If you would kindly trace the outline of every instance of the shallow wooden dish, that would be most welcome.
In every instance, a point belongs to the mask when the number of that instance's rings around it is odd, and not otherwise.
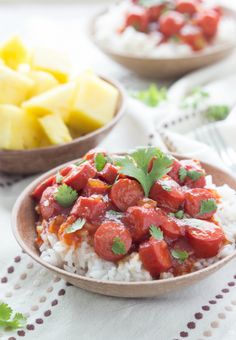
[[[159,296],[193,284],[205,278],[219,269],[236,256],[236,250],[229,256],[208,267],[198,271],[185,275],[174,278],[153,281],[143,282],[125,282],[103,281],[93,279],[70,273],[49,264],[41,259],[37,248],[34,242],[36,234],[35,227],[36,215],[34,209],[35,204],[30,195],[37,184],[50,175],[55,173],[61,166],[41,176],[28,186],[19,197],[14,206],[12,216],[12,228],[16,239],[23,250],[37,262],[72,284],[83,289],[105,295],[121,297],[146,297]],[[216,167],[202,163],[208,174],[212,174],[214,182],[218,185],[227,184],[236,190],[236,180],[232,176]]]
[[[115,114],[112,120],[104,126],[88,134],[72,140],[71,142],[60,145],[28,150],[0,150],[0,171],[12,174],[32,174],[46,171],[58,165],[81,156],[91,149],[98,145],[114,127],[124,114],[126,101],[124,92],[120,84],[117,83],[106,78],[101,78],[103,79],[117,88],[119,92],[118,102]]]
[[[89,35],[91,39],[98,48],[109,57],[126,68],[142,76],[153,78],[161,79],[176,78],[182,76],[187,73],[212,64],[225,58],[232,53],[236,45],[236,40],[215,45],[210,51],[194,53],[190,56],[184,57],[155,58],[147,57],[141,57],[115,52],[108,46],[105,47],[97,41],[94,34],[95,30],[95,22],[99,16],[106,12],[105,10],[94,17],[91,22],[89,28]],[[224,15],[236,19],[236,12],[228,8],[224,7],[223,8]]]

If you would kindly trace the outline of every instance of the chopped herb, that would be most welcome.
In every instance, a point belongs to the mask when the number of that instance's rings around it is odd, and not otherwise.
[[[16,329],[24,327],[26,324],[26,318],[23,314],[19,313],[15,313],[14,317],[13,315],[13,311],[11,307],[7,304],[5,303],[1,303],[0,306],[0,327],[8,327],[12,329]]]
[[[95,157],[95,166],[97,170],[98,171],[102,171],[107,162],[107,160],[105,156],[101,153],[97,153]]]
[[[163,238],[163,233],[160,228],[156,227],[155,225],[151,225],[149,229],[149,231],[152,237],[153,237],[158,240],[162,240]]]
[[[184,211],[182,210],[180,210],[176,212],[175,215],[176,218],[181,219],[184,217]]]
[[[179,179],[182,183],[184,181],[187,175],[187,170],[183,167],[182,166],[179,170],[178,176],[179,174]]]
[[[139,0],[138,3],[141,6],[145,7],[149,7],[162,4],[165,3],[166,0]]]
[[[165,87],[158,88],[155,84],[151,84],[147,90],[136,92],[131,93],[132,97],[141,101],[148,106],[152,107],[156,107],[157,106],[163,101],[167,99],[167,91]]]
[[[84,218],[80,219],[82,218],[78,218],[74,223],[65,230],[65,233],[68,234],[73,233],[77,231],[82,229],[86,222],[86,220]]]
[[[76,166],[79,166],[88,160],[84,159],[81,159],[74,163]]]
[[[114,210],[110,210],[106,212],[108,213],[106,214],[117,216],[115,215],[119,215],[122,213]]]
[[[209,97],[209,93],[205,91],[202,87],[195,87],[184,97],[180,105],[180,107],[184,109],[189,108],[196,109],[199,107],[199,103],[200,104]]]
[[[112,250],[113,253],[117,255],[121,255],[126,254],[126,250],[124,242],[118,237],[115,237],[113,241]]]
[[[225,119],[228,115],[230,111],[230,110],[229,106],[225,105],[212,105],[208,107],[204,114],[205,114],[206,118],[211,121],[216,121]]]
[[[162,188],[166,191],[170,192],[172,190],[170,186],[163,184],[162,183]]]
[[[198,216],[202,216],[201,215],[215,211],[217,208],[216,202],[215,199],[208,199],[206,200],[202,200],[201,203],[200,207],[200,211],[198,215]]]
[[[199,179],[203,176],[204,176],[203,172],[201,172],[193,170],[189,170],[188,172],[187,170],[187,176],[193,180],[194,181],[198,180]]]
[[[63,178],[63,176],[58,172],[56,176],[56,183],[59,184],[62,182]]]
[[[171,253],[174,258],[178,260],[182,263],[187,259],[189,255],[187,251],[175,250],[171,250]]]
[[[66,208],[72,206],[78,196],[78,193],[69,186],[65,184],[64,184],[60,186],[59,186],[56,193],[55,192],[54,196],[56,200],[61,206]]]
[[[146,197],[148,195],[150,190],[155,181],[159,179],[169,172],[173,161],[156,147],[150,147],[148,148],[139,148],[129,154],[125,156],[118,157],[115,161],[116,165],[120,166],[119,173],[135,178],[142,186]],[[149,165],[151,160],[153,160],[152,168],[149,172]]]
[[[179,37],[176,35],[172,35],[174,36],[171,36],[170,40],[175,43],[179,43],[181,41]]]

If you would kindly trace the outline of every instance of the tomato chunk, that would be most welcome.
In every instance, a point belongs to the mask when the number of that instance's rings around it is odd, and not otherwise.
[[[217,209],[216,201],[215,198],[215,194],[208,190],[203,188],[197,188],[189,190],[185,194],[185,203],[184,208],[186,213],[192,217],[195,217],[201,219],[209,219],[213,216]]]
[[[59,215],[66,215],[70,212],[70,208],[65,208],[63,207],[56,201],[54,196],[57,191],[58,185],[54,185],[47,188],[45,189],[43,193],[39,203],[39,210],[43,219],[48,220],[52,217]]]
[[[145,242],[140,245],[139,250],[139,255],[145,269],[150,272],[150,273],[155,279],[160,273],[168,271],[171,267],[172,265],[170,253],[167,244],[164,240],[156,240],[151,238],[150,240]]]
[[[202,49],[206,46],[207,42],[200,28],[196,26],[190,25],[186,25],[181,29],[180,33],[180,37],[183,42],[191,47],[193,51],[198,51]]]
[[[130,248],[132,243],[132,239],[130,234],[123,224],[118,223],[111,221],[107,221],[100,225],[100,226],[97,230],[94,236],[94,249],[97,254],[102,258],[108,261],[112,261],[113,262],[117,261],[121,259],[126,255]],[[113,249],[114,243],[116,240],[123,244],[125,251],[121,254],[117,254]]]
[[[196,219],[194,224],[197,226],[192,226],[191,224],[186,226],[186,234],[189,240],[190,245],[193,247],[194,251],[196,257],[201,258],[206,258],[213,257],[217,255],[225,239],[225,236],[221,228],[213,223],[206,221],[197,221]]]
[[[77,200],[73,207],[71,211],[71,215],[73,215],[77,217],[85,218],[87,222],[94,223],[100,223],[103,218],[104,218],[106,211],[107,207],[106,203],[101,196],[96,196],[86,197],[80,196]]]
[[[135,242],[144,240],[149,234],[149,229],[151,225],[160,226],[162,222],[162,213],[160,209],[152,209],[140,206],[134,206],[132,207],[128,208],[126,216],[123,218],[123,222],[127,225],[129,229],[133,239]]]
[[[89,178],[93,178],[95,177],[97,173],[95,169],[90,163],[86,162],[73,169],[63,178],[62,182],[73,188],[73,189],[78,191],[84,188],[86,185]]]
[[[161,15],[159,22],[160,26],[160,32],[164,34],[165,36],[170,37],[179,33],[182,27],[183,27],[185,23],[185,19],[184,15],[178,12],[172,11],[170,11],[166,13]]]
[[[135,30],[142,32],[147,32],[148,28],[148,16],[147,11],[143,8],[136,6],[138,7],[133,8],[131,12],[127,14],[125,25],[125,28],[130,26],[134,28],[135,28]]]
[[[89,196],[94,195],[92,194],[102,195],[106,195],[108,192],[110,187],[109,186],[109,185],[102,181],[98,179],[89,178],[87,183],[84,189],[83,190],[84,195]]]
[[[184,185],[185,185],[191,188],[202,188],[206,185],[205,172],[201,165],[201,163],[197,160],[183,160],[182,159],[181,164],[187,172],[187,174],[184,180]]]
[[[206,37],[211,38],[215,36],[217,32],[219,19],[219,15],[218,14],[215,10],[208,9],[197,13],[196,16],[196,24],[201,28],[203,32]]]
[[[168,176],[165,176],[165,177],[155,182],[150,191],[149,197],[157,201],[157,205],[160,207],[167,208],[174,212],[178,211],[183,203],[184,203],[184,194],[180,185]]]
[[[185,14],[192,15],[198,11],[198,3],[196,1],[192,0],[178,0],[176,6],[176,11],[181,12],[179,13]]]
[[[41,200],[40,199],[45,189],[51,186],[56,183],[56,177],[57,176],[53,175],[46,179],[37,186],[34,190],[32,194],[32,197],[37,200]]]
[[[101,172],[99,172],[98,177],[100,178],[109,184],[113,184],[115,181],[118,175],[118,168],[112,164],[111,163],[107,163]]]
[[[138,201],[144,197],[144,193],[142,188],[140,184],[135,180],[129,179],[119,179],[118,181],[114,183],[111,189],[110,194],[110,198],[115,205],[116,207],[122,211],[126,211],[130,206],[134,206]]]

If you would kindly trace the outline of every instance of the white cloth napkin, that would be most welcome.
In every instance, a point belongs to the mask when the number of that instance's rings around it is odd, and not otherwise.
[[[23,337],[27,339],[40,339],[49,340],[53,339],[68,340],[140,339],[147,340],[151,339],[168,340],[187,338],[194,340],[210,337],[217,340],[223,338],[229,340],[236,338],[235,328],[231,326],[236,314],[236,292],[234,287],[236,282],[235,260],[214,275],[196,285],[158,299],[120,299],[96,295],[68,285],[48,271],[32,261],[27,255],[22,253],[12,235],[10,227],[10,213],[14,202],[21,191],[33,178],[24,179],[13,176],[0,176],[0,203],[1,240],[0,255],[1,262],[0,273],[0,300],[7,302],[14,310],[26,313],[28,320],[26,329],[13,332],[0,332],[0,339],[19,339]],[[129,102],[128,113],[101,145],[111,151],[127,150],[138,145],[157,145],[166,150],[168,149],[157,131],[155,121],[162,121],[166,114],[167,106],[162,106],[159,110],[149,109],[142,104],[132,99]],[[168,133],[171,138],[173,148],[180,153],[186,153],[210,161],[205,146],[178,132],[172,131]],[[212,162],[217,162],[212,150]],[[197,155],[192,150],[198,150]]]

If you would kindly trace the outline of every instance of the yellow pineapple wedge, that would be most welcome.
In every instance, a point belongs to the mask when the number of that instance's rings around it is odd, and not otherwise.
[[[4,60],[5,64],[11,68],[16,69],[18,68],[19,64],[26,63],[30,62],[30,53],[29,51],[22,41],[20,37],[16,36],[13,36],[2,45],[0,49],[0,55],[3,60]]]
[[[72,138],[69,131],[67,127],[64,123],[62,119],[62,118],[57,115],[48,115],[38,119],[43,129],[51,143],[55,145],[61,144],[72,141]]]
[[[55,77],[51,74],[47,72],[41,71],[31,71],[29,74],[30,80],[31,78],[34,82],[34,85],[31,92],[30,93],[30,97],[33,97],[45,92],[59,85],[59,83]]]
[[[38,70],[45,71],[51,73],[60,83],[64,83],[68,81],[70,72],[70,65],[67,59],[62,55],[61,54],[49,49],[41,48],[37,48],[33,50],[32,63],[32,68]]]
[[[34,84],[34,82],[30,79],[24,75],[21,74],[13,70],[6,66],[2,65],[0,65],[0,104],[9,104],[20,105],[28,96]]]
[[[39,123],[36,118],[31,117],[25,113],[23,109],[13,105],[6,104],[4,105],[0,105],[0,149],[17,150],[30,149],[42,146],[46,143],[49,143]]]
[[[30,114],[40,117],[50,114],[56,114],[62,117],[63,121],[67,124],[70,113],[71,102],[74,94],[75,88],[75,83],[71,82],[66,84],[60,85],[52,89],[30,99],[22,104],[22,107]]]
[[[68,121],[68,125],[75,131],[81,134],[85,134],[90,132],[108,123],[113,117],[116,109],[118,97],[118,90],[113,86],[93,74],[87,72],[79,77],[75,94],[72,103],[71,113]]]

